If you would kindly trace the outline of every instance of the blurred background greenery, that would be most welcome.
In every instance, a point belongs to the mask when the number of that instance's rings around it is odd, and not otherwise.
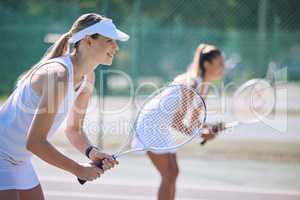
[[[120,51],[113,64],[115,69],[119,69],[128,74],[136,84],[140,79],[155,78],[163,82],[170,81],[175,75],[184,71],[191,60],[195,49],[202,42],[215,44],[223,50],[226,58],[239,57],[238,66],[228,73],[225,80],[229,81],[233,79],[247,79],[255,77],[264,77],[271,62],[275,63],[278,68],[287,67],[289,81],[300,81],[300,11],[300,0],[209,0],[155,0],[151,1],[139,0],[55,0],[48,1],[38,0],[0,0],[0,33],[2,41],[0,47],[1,70],[0,77],[0,96],[9,94],[13,88],[17,77],[24,71],[39,60],[51,43],[44,42],[48,34],[59,34],[67,32],[76,18],[86,12],[96,12],[111,18],[121,29],[130,34],[131,38],[128,43],[120,44]],[[104,84],[105,92],[109,93],[109,86]]]
[[[90,0],[0,0],[0,60],[0,104],[13,90],[17,77],[40,59],[55,40],[55,36],[67,32],[73,23],[81,14],[95,12],[113,19],[114,23],[131,36],[129,42],[119,43],[120,51],[114,59],[113,72],[106,67],[97,68],[97,90],[100,95],[104,94],[106,98],[93,97],[85,119],[85,129],[90,139],[110,153],[115,152],[127,137],[129,123],[136,112],[134,104],[129,97],[131,86],[128,82],[133,81],[136,90],[144,82],[160,85],[170,81],[178,74],[184,72],[191,61],[194,52],[199,43],[211,43],[219,47],[224,53],[227,65],[231,69],[226,72],[224,83],[240,83],[249,79],[276,75],[279,82],[276,86],[276,117],[269,123],[260,123],[243,125],[222,135],[204,148],[200,148],[196,141],[179,152],[185,176],[181,180],[182,185],[218,186],[253,187],[264,189],[272,188],[276,191],[288,189],[300,192],[300,144],[299,127],[300,112],[300,0],[294,0]],[[101,182],[115,180],[116,185],[129,180],[141,186],[147,181],[157,181],[156,172],[143,156],[133,154],[130,161],[120,164],[121,169],[111,174]],[[64,184],[71,178],[66,176],[64,181],[59,182],[58,177],[64,178],[62,172],[53,173],[54,169],[41,163],[38,171],[44,176],[40,179],[47,190],[45,196],[64,194],[61,199],[66,199],[66,185],[73,187],[73,194],[68,193],[71,198],[83,197],[80,188],[71,184]],[[72,149],[65,135],[61,134],[54,138],[54,144],[79,160],[79,154]],[[207,105],[221,106],[224,99],[218,98]],[[107,187],[96,187],[97,199],[98,197]],[[219,194],[223,200],[225,194],[217,190],[213,194]],[[112,184],[112,192],[117,188]],[[52,178],[52,182],[46,178]],[[148,176],[141,180],[144,175]]]

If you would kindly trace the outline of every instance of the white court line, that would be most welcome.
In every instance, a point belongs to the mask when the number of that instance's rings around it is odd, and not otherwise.
[[[221,186],[199,186],[184,184],[184,186],[179,184],[177,189],[189,190],[187,189],[200,190],[216,191],[225,192],[229,192],[250,193],[262,194],[285,195],[299,195],[300,197],[300,193],[299,191],[289,190],[284,190],[264,189],[247,187]],[[122,183],[123,182],[117,181],[112,181],[108,179],[106,179],[104,184],[104,181],[98,181],[90,182],[87,184],[106,185],[115,185],[127,187],[140,187],[138,186],[147,187],[157,187],[157,186],[153,184],[149,184],[132,182],[127,181]],[[70,179],[48,176],[39,176],[40,180],[43,181],[56,182],[77,184],[72,176]]]
[[[69,197],[90,198],[100,199],[103,198],[108,199],[129,200],[127,199],[134,200],[153,200],[153,196],[152,198],[148,196],[138,195],[128,195],[120,194],[122,195],[114,194],[106,194],[94,193],[86,192],[88,193],[76,192],[70,192],[62,191],[64,192],[53,190],[45,190],[45,194],[51,196],[65,197]],[[181,198],[179,199],[186,200],[205,200],[207,199],[191,198]]]

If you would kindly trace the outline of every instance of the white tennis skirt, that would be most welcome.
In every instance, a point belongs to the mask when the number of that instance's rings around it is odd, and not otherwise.
[[[37,176],[33,168],[31,161],[29,160],[20,164],[16,165],[15,165],[8,161],[0,158],[0,190],[19,189],[23,190],[30,189],[31,189],[39,185],[39,181]]]
[[[131,145],[133,149],[152,147],[154,149],[150,149],[148,150],[152,152],[158,154],[174,153],[177,151],[174,149],[163,149],[166,147],[172,147],[176,145],[176,143],[174,139],[168,130],[164,127],[163,126],[159,127],[154,127],[151,119],[157,119],[157,116],[154,116],[155,112],[152,113],[147,113],[137,122],[135,131],[137,135],[133,138],[132,145]],[[163,119],[159,119],[157,120],[162,122],[159,124],[164,124]]]
[[[149,132],[148,133],[147,131],[142,134],[144,135],[139,135],[139,139],[135,136],[132,141],[131,145],[132,149],[142,149],[146,147],[146,148],[150,146],[157,148],[161,148],[166,146],[170,147],[175,145],[174,141],[166,134],[157,136],[156,134],[162,134],[157,131]],[[149,151],[153,153],[158,154],[176,153],[176,149],[167,149],[163,150],[163,149],[158,150],[150,149],[146,151]],[[156,141],[155,139],[156,135],[160,140],[164,139],[164,140],[163,144],[161,141]],[[144,142],[144,144],[139,140],[140,139]]]

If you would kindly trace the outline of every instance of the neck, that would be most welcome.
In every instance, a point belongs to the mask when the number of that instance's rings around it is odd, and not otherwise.
[[[213,81],[213,77],[211,77],[207,75],[206,75],[203,77],[203,81],[206,82],[212,82]]]
[[[71,59],[74,67],[74,84],[77,85],[81,80],[83,76],[89,73],[89,69],[93,69],[94,64],[91,62],[87,60],[89,59],[84,59],[84,57],[80,52],[76,53],[74,51],[71,55]]]

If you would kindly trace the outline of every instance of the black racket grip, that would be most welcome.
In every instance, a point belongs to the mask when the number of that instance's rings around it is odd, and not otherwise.
[[[200,144],[200,145],[204,146],[206,144],[207,140],[203,140]]]
[[[103,169],[102,167],[103,165],[103,160],[97,160],[95,163],[95,164],[98,168]],[[79,178],[77,178],[79,183],[82,185],[83,185],[88,181],[84,180],[83,180]]]

